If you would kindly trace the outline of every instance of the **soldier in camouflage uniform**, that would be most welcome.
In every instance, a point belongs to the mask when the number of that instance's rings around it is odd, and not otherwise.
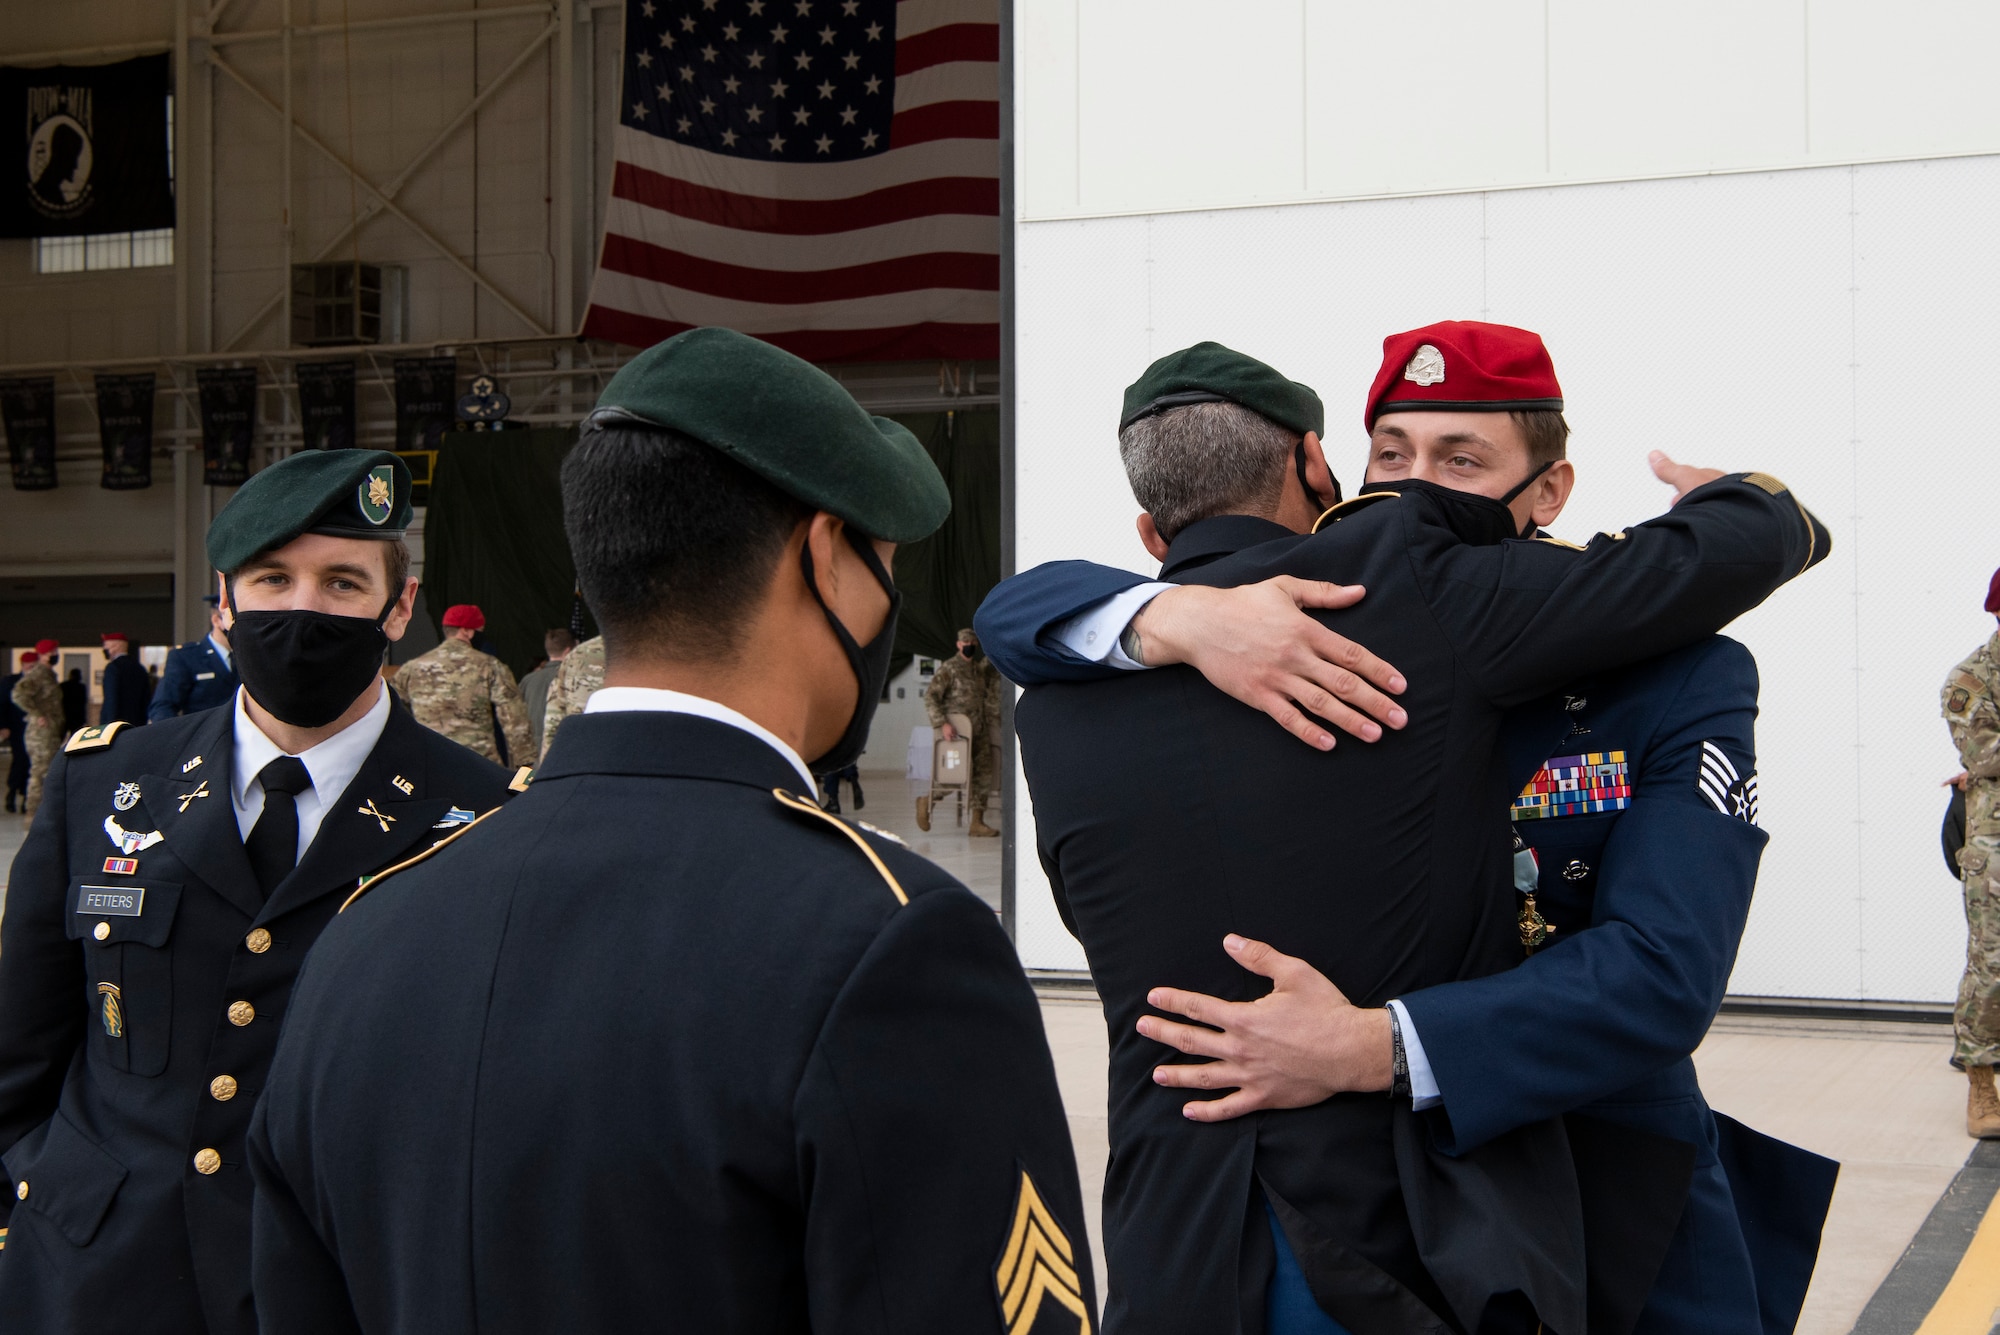
[[[1944,716],[1965,767],[1966,839],[1959,856],[1968,923],[1968,956],[1955,1011],[1956,1055],[1971,1077],[1967,1130],[1973,1137],[2000,1139],[2000,1095],[1996,1095],[1994,1066],[2000,1063],[2000,634],[1995,635],[1952,670],[1941,691]],[[1985,610],[2000,614],[2000,572],[1995,572]]]
[[[977,636],[970,627],[957,632],[957,656],[940,664],[923,699],[933,728],[940,728],[947,740],[957,735],[947,716],[954,713],[965,715],[972,721],[972,777],[969,797],[974,815],[968,834],[977,837],[993,837],[999,832],[984,822],[984,807],[997,788],[996,778],[1002,681],[994,665],[983,657]],[[916,800],[919,828],[929,831],[930,800],[927,795]]]
[[[543,728],[542,756],[546,755],[563,719],[582,712],[589,698],[603,685],[605,673],[604,643],[601,634],[578,645],[562,662],[548,689]]]
[[[403,665],[390,681],[420,723],[491,760],[502,762],[495,735],[496,717],[508,751],[503,763],[528,766],[534,763],[524,703],[512,672],[494,657],[472,647],[470,640],[486,623],[478,606],[466,604],[450,607],[443,618],[445,637],[437,647]]]
[[[61,689],[53,670],[53,656],[59,646],[46,640],[37,644],[38,661],[25,670],[11,693],[12,703],[22,711],[26,719],[26,746],[30,765],[24,810],[31,819],[40,804],[45,777],[63,740],[64,716]]]

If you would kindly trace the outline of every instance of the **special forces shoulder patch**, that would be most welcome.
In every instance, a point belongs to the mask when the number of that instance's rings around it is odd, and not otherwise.
[[[1715,742],[1704,740],[1697,780],[1697,789],[1705,801],[1719,812],[1755,826],[1758,822],[1758,800],[1757,777],[1754,771],[1746,776],[1740,775],[1735,765]]]
[[[996,1293],[1007,1335],[1027,1335],[1042,1330],[1089,1335],[1091,1323],[1074,1264],[1073,1245],[1041,1198],[1026,1168],[1022,1168],[1005,1242],[994,1271]],[[1044,1310],[1052,1305],[1075,1317],[1074,1327],[1059,1310],[1046,1328],[1037,1323]]]

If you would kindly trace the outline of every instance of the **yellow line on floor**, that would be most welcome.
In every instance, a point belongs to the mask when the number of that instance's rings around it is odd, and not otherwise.
[[[2000,1192],[1987,1206],[1981,1225],[1968,1246],[1952,1278],[1915,1335],[1990,1335],[2000,1308]]]

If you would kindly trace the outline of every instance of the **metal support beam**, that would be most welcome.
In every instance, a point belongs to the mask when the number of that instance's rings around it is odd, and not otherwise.
[[[281,137],[281,183],[280,206],[283,257],[279,298],[284,310],[279,337],[283,345],[290,345],[293,336],[292,267],[294,256],[293,209],[294,175],[292,130],[296,127],[293,96],[294,70],[292,0],[283,0],[281,15],[282,120],[285,130]],[[243,82],[218,54],[211,53],[211,61],[220,69]]]
[[[349,24],[328,23],[296,26],[289,30],[293,35],[304,37],[339,36],[458,23],[476,23],[527,17],[552,18],[556,5],[550,0],[538,3],[404,15],[377,19],[356,20]],[[282,29],[246,30],[215,34],[212,40],[218,45],[234,45],[272,41],[283,33]]]
[[[507,68],[476,95],[472,101],[424,147],[410,158],[402,170],[376,192],[385,199],[393,200],[421,166],[438,151],[535,55],[556,31],[552,24],[530,41]],[[290,340],[290,269],[293,259],[288,228],[286,270],[281,290],[248,319],[223,346],[232,349],[264,322],[281,303],[285,310],[284,340]],[[323,260],[363,226],[381,213],[384,206],[371,198],[364,210],[319,247],[309,263]],[[571,327],[558,319],[558,328]]]
[[[552,244],[555,266],[553,277],[554,325],[559,330],[575,330],[578,322],[574,298],[575,274],[574,253],[576,194],[572,177],[575,162],[576,106],[576,16],[573,0],[558,0],[556,22],[558,40],[555,53],[553,159],[550,165],[555,201]]]
[[[292,133],[344,171],[361,187],[375,197],[381,208],[399,219],[465,276],[485,290],[530,330],[545,336],[549,331],[509,296],[452,249],[449,244],[389,198],[365,175],[330,146],[302,126],[289,120],[282,108],[217,53],[211,57],[213,65],[227,75],[260,104],[289,124]],[[285,278],[289,292],[289,257]],[[545,40],[551,33],[546,29],[539,40]]]

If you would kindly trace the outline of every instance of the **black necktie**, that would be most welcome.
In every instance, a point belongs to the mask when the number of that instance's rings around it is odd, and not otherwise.
[[[254,874],[266,899],[296,866],[299,826],[295,795],[313,785],[305,764],[293,756],[281,756],[266,765],[256,778],[265,793],[263,809],[244,843]]]

